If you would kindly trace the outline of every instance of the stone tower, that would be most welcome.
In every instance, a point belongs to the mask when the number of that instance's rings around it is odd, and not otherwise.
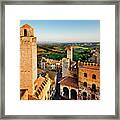
[[[37,78],[37,50],[36,37],[34,37],[34,29],[30,26],[27,24],[26,24],[21,27],[20,28],[20,89],[23,90],[23,89],[28,91],[28,94],[33,94],[33,86],[34,88],[33,84],[34,82]]]
[[[63,58],[62,61],[62,77],[68,76],[70,73],[69,74],[70,70],[70,59],[68,58]]]
[[[66,47],[67,53],[67,58],[71,60],[72,62],[73,60],[73,47],[72,46],[68,46]]]

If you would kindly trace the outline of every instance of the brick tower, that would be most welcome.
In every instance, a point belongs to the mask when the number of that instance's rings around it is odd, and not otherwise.
[[[33,86],[34,88],[33,84],[37,77],[37,50],[36,37],[34,37],[34,29],[30,26],[27,24],[26,24],[21,27],[20,28],[20,89],[23,90],[27,90],[28,94],[33,94]]]

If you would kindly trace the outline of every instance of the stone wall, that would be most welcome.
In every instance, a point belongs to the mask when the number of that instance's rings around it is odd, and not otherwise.
[[[99,64],[91,63],[79,63],[78,68],[78,73],[79,85],[81,81],[83,84],[85,82],[92,87],[92,84],[95,84],[97,86],[95,87],[100,87],[100,68]],[[85,75],[86,74],[88,75]]]

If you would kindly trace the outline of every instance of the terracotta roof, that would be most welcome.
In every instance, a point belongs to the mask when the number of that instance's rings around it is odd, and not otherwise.
[[[32,28],[30,25],[26,24],[25,24],[20,28]]]
[[[62,85],[70,86],[76,88],[78,88],[78,82],[76,78],[67,76],[68,77],[63,77],[59,83]]]

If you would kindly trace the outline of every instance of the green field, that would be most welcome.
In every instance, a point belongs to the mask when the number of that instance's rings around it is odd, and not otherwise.
[[[74,61],[78,61],[79,60],[84,62],[89,60],[88,59],[92,56],[91,51],[97,48],[98,49],[100,50],[100,43],[98,42],[96,43],[67,43],[53,44],[55,43],[51,44],[38,44],[37,47],[37,54],[38,58],[37,56],[38,61],[41,60],[42,56],[43,57],[51,59],[60,60],[65,57],[67,56],[65,48],[68,46],[77,46],[77,47],[73,49],[73,59]]]

